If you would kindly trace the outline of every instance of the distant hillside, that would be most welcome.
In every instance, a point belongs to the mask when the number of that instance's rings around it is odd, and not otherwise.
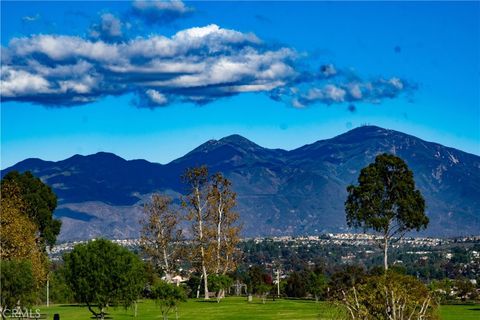
[[[59,198],[59,206],[55,214],[64,221],[60,239],[65,240],[92,238],[100,235],[116,238],[138,236],[138,221],[142,213],[141,204],[152,192],[161,191],[177,197],[185,191],[179,178],[186,168],[196,165],[207,164],[212,172],[221,171],[231,180],[238,195],[238,208],[244,224],[244,235],[251,236],[315,234],[326,231],[340,231],[345,229],[344,203],[346,196],[345,188],[348,184],[355,183],[360,170],[374,159],[377,154],[385,152],[396,154],[405,160],[413,171],[417,185],[426,198],[427,210],[431,222],[426,235],[450,236],[480,233],[480,157],[434,143],[427,142],[410,135],[373,126],[366,126],[357,128],[331,139],[323,140],[290,151],[264,148],[236,134],[219,140],[211,140],[201,145],[184,156],[165,165],[139,160],[127,161],[113,154],[103,152],[86,156],[77,155],[58,162],[28,159],[2,171],[2,176],[12,170],[24,171],[29,170],[53,188]]]

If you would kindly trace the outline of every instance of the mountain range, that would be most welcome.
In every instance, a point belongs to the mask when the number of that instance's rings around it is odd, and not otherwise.
[[[290,151],[264,148],[239,135],[233,135],[217,140],[207,141],[182,157],[164,165],[143,160],[126,160],[114,154],[102,152],[86,156],[76,155],[64,160],[55,162],[32,158],[20,162],[2,171],[2,177],[11,170],[30,171],[52,187],[60,202],[54,215],[61,219],[63,223],[59,241],[86,239],[101,236],[111,238],[133,238],[138,236],[143,203],[155,192],[166,193],[177,200],[187,189],[181,182],[180,177],[187,167],[206,164],[212,173],[220,171],[230,179],[237,194],[238,203],[236,210],[240,213],[244,236],[302,235],[346,231],[344,204],[346,197],[346,186],[356,182],[361,169],[373,161],[377,154],[387,152],[403,158],[413,171],[417,187],[425,197],[430,224],[422,234],[432,236],[453,236],[480,234],[480,157],[396,131],[373,126],[362,126],[330,139],[318,141]]]

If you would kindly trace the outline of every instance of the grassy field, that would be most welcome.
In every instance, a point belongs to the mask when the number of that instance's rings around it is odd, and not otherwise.
[[[465,305],[447,305],[441,306],[440,311],[440,316],[442,320],[476,320],[480,319],[480,304],[473,305],[471,304],[467,304]]]
[[[267,301],[265,305],[258,299],[249,304],[245,298],[238,298],[227,298],[218,304],[214,301],[208,302],[193,300],[181,304],[178,310],[180,319],[185,320],[203,319],[208,320],[212,319],[233,320],[248,320],[257,319],[262,320],[273,319],[304,320],[317,319],[341,319],[341,312],[328,303],[322,302],[316,303],[312,301],[298,300],[287,300]],[[475,320],[480,319],[480,305],[449,305],[440,307],[440,315],[442,320]],[[89,319],[91,315],[86,307],[74,305],[55,305],[48,308],[40,306],[41,312],[48,315],[47,319],[53,319],[53,314],[59,313],[62,320],[82,320]],[[138,304],[138,310],[137,319],[162,319],[158,306],[152,301],[145,300]],[[134,319],[133,310],[126,310],[122,308],[109,310],[109,317],[116,320]],[[173,312],[168,319],[175,319]]]

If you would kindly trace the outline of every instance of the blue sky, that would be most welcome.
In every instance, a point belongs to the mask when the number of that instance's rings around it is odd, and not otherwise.
[[[160,4],[139,2],[1,2],[2,85],[1,128],[1,167],[5,168],[30,156],[57,161],[73,155],[109,151],[128,159],[142,158],[161,163],[169,162],[209,139],[238,133],[265,147],[292,149],[317,140],[329,138],[365,123],[391,128],[475,154],[480,154],[480,6],[479,2],[408,2],[404,3],[384,2],[164,2]]]

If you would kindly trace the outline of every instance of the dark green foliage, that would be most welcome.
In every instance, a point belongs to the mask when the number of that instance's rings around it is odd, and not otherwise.
[[[460,248],[456,247],[458,248],[453,248],[452,251],[453,255],[451,259],[451,262],[455,264],[458,263],[464,263],[462,264],[468,263],[470,259],[469,260],[468,252],[466,249]]]
[[[246,282],[248,289],[249,294],[254,294],[259,293],[259,292],[261,288],[260,287],[265,284],[271,284],[271,276],[270,279],[270,283],[265,282],[268,280],[268,275],[263,267],[262,267],[258,265],[253,265],[248,271],[248,275],[246,278]]]
[[[197,290],[197,288],[201,287],[200,288],[200,293],[203,293],[203,289],[201,285],[201,278],[200,276],[196,274],[192,274],[186,284],[187,288],[187,294],[189,298],[196,298]]]
[[[311,272],[307,274],[306,287],[306,291],[314,297],[317,302],[320,298],[326,297],[325,296],[328,284],[328,282],[327,277],[323,274],[321,273]]]
[[[213,274],[208,276],[209,290],[213,292],[218,292],[221,290],[227,290],[233,283],[233,279],[226,275],[217,275]]]
[[[414,230],[418,231],[428,225],[429,219],[424,213],[425,207],[425,202],[420,192],[416,190],[412,172],[403,160],[393,155],[383,154],[376,157],[375,162],[371,164],[362,170],[358,179],[359,186],[350,185],[347,189],[349,195],[345,205],[347,216],[347,222],[350,227],[360,227],[366,229],[372,229],[383,234],[392,227],[392,223],[396,224],[390,235],[399,235],[407,231]]]
[[[272,285],[271,284],[263,283],[256,287],[256,293],[261,296],[262,300],[263,303],[265,304],[267,296],[274,290]]]
[[[50,302],[57,304],[64,303],[70,303],[74,302],[74,293],[70,288],[66,281],[65,274],[65,269],[63,265],[54,265],[54,270],[51,271],[49,275],[49,282]]]
[[[289,276],[287,280],[287,283],[285,288],[285,292],[288,297],[304,298],[306,296],[307,292],[307,284],[308,278],[306,277],[306,273],[296,272],[292,272]]]
[[[164,281],[157,281],[152,287],[151,294],[151,298],[155,300],[160,307],[162,315],[164,320],[168,320],[168,314],[172,309],[176,309],[179,303],[186,300],[186,295],[184,289],[180,287],[173,284],[170,284]]]
[[[328,283],[329,291],[328,295],[330,299],[337,300],[343,298],[343,292],[345,292],[354,286],[355,286],[364,282],[366,277],[365,270],[361,267],[353,265],[348,265],[339,270],[332,274]]]
[[[37,225],[40,235],[41,244],[44,246],[51,246],[55,244],[57,235],[59,234],[61,226],[61,221],[53,218],[53,213],[57,205],[57,197],[50,187],[34,176],[28,171],[22,174],[16,171],[10,171],[2,180],[2,191],[4,190],[3,185],[14,181],[18,185],[21,191],[21,196],[26,206],[25,210],[30,219]]]
[[[36,288],[35,283],[35,279],[33,275],[31,263],[27,261],[9,260],[11,261],[3,260],[0,263],[1,302],[1,307],[11,309],[16,307],[18,301],[21,308],[22,307],[31,306],[35,301],[35,292]]]
[[[347,226],[356,228],[371,229],[383,235],[384,259],[384,269],[388,270],[387,255],[389,242],[393,238],[401,238],[406,232],[414,230],[419,231],[427,227],[429,220],[425,213],[425,202],[420,192],[415,189],[415,183],[412,172],[401,158],[387,154],[382,154],[375,157],[375,162],[362,169],[358,179],[358,186],[351,185],[347,187],[348,197],[345,203]]]
[[[85,303],[93,314],[98,317],[103,317],[108,306],[116,305],[131,306],[138,298],[144,286],[145,281],[144,266],[141,260],[134,254],[126,249],[107,240],[101,239],[92,241],[86,244],[77,245],[71,253],[65,255],[64,259],[65,263],[66,277],[67,282],[74,293],[75,298],[78,302]],[[98,307],[98,311],[94,311],[94,307]]]

